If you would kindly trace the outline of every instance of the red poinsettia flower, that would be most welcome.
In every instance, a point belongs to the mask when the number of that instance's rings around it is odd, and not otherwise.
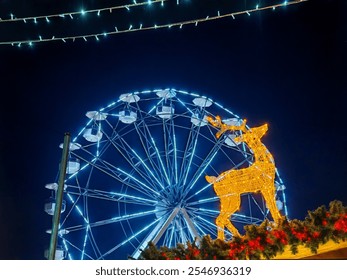
[[[340,219],[336,221],[334,225],[334,229],[338,231],[341,231],[346,233],[347,231],[347,218],[346,220],[344,219]]]

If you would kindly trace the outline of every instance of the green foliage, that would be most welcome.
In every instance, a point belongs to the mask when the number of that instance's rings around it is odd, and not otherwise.
[[[308,211],[308,214],[303,221],[295,219],[289,220],[285,217],[276,225],[266,219],[261,225],[249,225],[245,226],[245,235],[241,237],[234,237],[231,241],[214,240],[208,235],[202,237],[199,243],[196,239],[193,243],[179,244],[174,248],[161,247],[157,248],[151,241],[146,249],[141,253],[140,259],[151,260],[214,260],[218,260],[237,259],[241,260],[250,259],[272,259],[278,254],[283,253],[286,247],[289,246],[292,254],[298,254],[298,246],[302,245],[310,249],[312,253],[317,253],[319,246],[331,240],[337,243],[347,240],[347,207],[344,206],[341,201],[335,200],[329,203],[329,210],[323,205],[312,211]]]

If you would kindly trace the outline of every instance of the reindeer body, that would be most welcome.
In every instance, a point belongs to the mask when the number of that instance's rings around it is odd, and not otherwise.
[[[245,126],[245,122],[240,126],[231,126],[223,124],[218,116],[215,121],[210,118],[207,120],[214,126],[222,128],[216,135],[218,139],[226,130],[239,130],[244,133],[234,139],[235,142],[245,142],[254,154],[254,161],[249,167],[240,169],[234,169],[228,170],[222,173],[217,177],[213,176],[206,176],[206,180],[213,185],[215,191],[220,200],[221,207],[219,215],[216,220],[216,224],[218,228],[218,238],[224,241],[224,228],[226,227],[231,231],[233,235],[240,236],[239,231],[230,223],[230,218],[232,214],[239,210],[241,202],[241,194],[248,193],[253,193],[260,192],[263,196],[273,218],[277,222],[282,217],[276,205],[275,198],[275,166],[273,158],[270,153],[260,140],[267,130],[267,125],[265,125],[247,130]]]

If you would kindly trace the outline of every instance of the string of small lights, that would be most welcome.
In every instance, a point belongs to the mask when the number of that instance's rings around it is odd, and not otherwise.
[[[148,26],[141,24],[137,26],[131,24],[126,28],[118,28],[116,25],[112,31],[96,33],[84,34],[80,34],[72,36],[55,36],[43,38],[42,36],[38,36],[38,38],[29,40],[22,40],[4,41],[0,42],[0,45],[10,45],[20,47],[23,45],[32,46],[36,43],[59,41],[66,43],[70,41],[74,42],[77,40],[83,40],[87,42],[89,39],[93,39],[97,41],[101,38],[106,37],[109,35],[119,34],[133,32],[149,30],[168,28],[178,27],[181,29],[187,25],[193,25],[198,26],[199,22],[200,23],[211,21],[219,19],[231,17],[232,19],[236,19],[236,16],[245,15],[249,16],[253,13],[270,9],[275,10],[281,7],[307,2],[309,0],[294,0],[290,1],[285,1],[281,3],[272,5],[264,6],[257,5],[252,9],[247,9],[235,12],[231,12],[223,14],[218,11],[216,15],[208,15],[203,18],[192,19],[179,21],[165,24],[156,24]],[[162,1],[147,1],[146,3],[150,2],[153,3],[164,2]],[[145,4],[145,2],[138,3],[133,5]],[[97,10],[90,10],[87,12],[94,12]],[[177,5],[180,2],[177,0]],[[67,15],[71,15],[68,12]],[[57,15],[51,15],[52,17]],[[126,7],[124,5],[123,9]]]
[[[45,20],[46,22],[50,22],[51,19],[61,17],[59,18],[69,17],[73,19],[75,15],[83,15],[90,14],[94,13],[100,16],[102,12],[107,12],[111,13],[116,10],[124,9],[129,10],[132,8],[141,6],[154,4],[159,3],[162,5],[169,0],[147,0],[142,2],[138,2],[135,0],[133,0],[133,3],[122,5],[108,7],[104,8],[96,9],[85,10],[83,9],[79,11],[61,13],[55,14],[35,16],[23,17],[16,17],[12,12],[9,19],[4,19],[0,18],[0,23],[10,22],[14,22],[23,21],[24,23],[31,22],[37,23],[41,19]]]

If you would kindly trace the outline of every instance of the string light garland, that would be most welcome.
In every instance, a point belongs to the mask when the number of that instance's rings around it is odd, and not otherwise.
[[[22,21],[26,23],[29,21],[34,21],[32,22],[37,23],[38,20],[43,19],[47,21],[45,22],[50,22],[50,19],[61,17],[59,18],[70,17],[72,20],[74,15],[84,15],[89,13],[94,13],[100,16],[101,12],[107,11],[111,13],[113,12],[111,11],[123,9],[130,10],[130,8],[159,3],[161,3],[161,5],[168,0],[148,0],[140,2],[137,2],[136,0],[132,3],[123,5],[114,6],[103,8],[97,9],[83,10],[83,9],[79,11],[69,12],[54,14],[37,16],[23,17],[15,17],[15,15],[11,13],[10,18],[6,19],[1,19],[0,17],[0,23],[11,22],[15,22]]]
[[[235,12],[231,12],[223,14],[219,11],[214,15],[193,19],[185,20],[164,24],[157,24],[146,26],[141,23],[137,26],[131,24],[126,28],[119,28],[115,25],[113,30],[99,33],[82,34],[67,36],[57,36],[53,35],[49,37],[44,37],[40,35],[35,39],[27,40],[0,41],[0,45],[10,45],[20,47],[24,45],[32,46],[36,43],[59,41],[66,43],[70,41],[74,42],[77,40],[82,39],[87,42],[89,38],[98,41],[103,37],[110,35],[141,31],[159,29],[178,27],[181,29],[187,25],[193,25],[198,26],[199,23],[207,22],[215,20],[229,17],[236,20],[236,16],[245,15],[245,14],[249,16],[253,13],[278,8],[301,3],[309,1],[307,0],[293,0],[291,1],[285,1],[281,3],[262,7],[258,4],[252,9],[243,10]],[[126,8],[148,4],[161,3],[162,6],[166,0],[154,0],[150,1],[136,3],[136,1],[132,4],[100,9],[82,11],[85,13],[99,13],[99,11],[111,10],[120,9],[126,9]],[[62,15],[71,17],[72,19],[74,13],[63,13],[65,14],[60,14],[36,17],[36,21],[39,18],[45,18],[46,20],[52,17],[58,17]],[[0,20],[0,22],[19,20],[24,21],[24,18],[19,19],[14,18],[10,20]],[[35,19],[35,17],[28,17],[27,19]],[[74,12],[77,14],[81,14],[82,12]],[[177,1],[177,5],[179,5],[179,1]]]

